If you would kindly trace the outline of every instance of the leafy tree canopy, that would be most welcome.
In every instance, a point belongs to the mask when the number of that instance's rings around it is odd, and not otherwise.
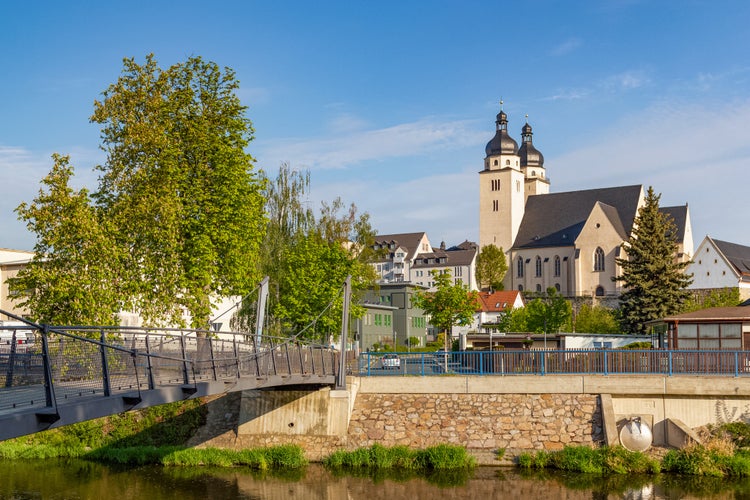
[[[615,260],[622,269],[622,275],[612,279],[623,282],[625,290],[620,299],[621,322],[624,331],[638,334],[647,333],[647,322],[680,312],[690,295],[686,289],[692,281],[692,277],[683,273],[689,262],[677,262],[677,254],[676,227],[670,217],[659,211],[659,195],[654,194],[653,187],[649,187],[644,204],[639,210],[634,222],[634,226],[628,241],[621,245],[627,256]]]
[[[187,311],[193,327],[208,327],[212,296],[244,295],[257,284],[259,247],[266,225],[263,213],[262,180],[254,171],[253,158],[244,150],[252,138],[252,126],[237,95],[239,84],[231,70],[195,57],[162,70],[150,54],[143,65],[125,58],[122,76],[103,93],[103,100],[95,102],[91,121],[101,125],[101,147],[106,154],[106,163],[97,167],[101,174],[97,191],[89,198],[86,192],[71,192],[66,186],[71,173],[58,156],[49,180],[50,196],[39,198],[31,205],[22,204],[17,212],[37,235],[37,265],[15,285],[33,296],[33,315],[68,322],[111,322],[111,309],[120,304],[141,314],[148,323],[182,324]],[[57,294],[48,284],[68,280],[72,269],[83,272],[68,285],[77,289],[67,293],[85,295],[96,289],[116,290],[120,297],[118,304],[104,294],[99,302],[75,299],[79,312],[71,308],[54,314],[42,304],[54,304]],[[60,262],[73,254],[75,263],[61,268]],[[51,212],[58,212],[62,217],[52,224]],[[102,317],[94,311],[103,307]]]
[[[371,265],[375,233],[370,224],[368,214],[358,214],[355,204],[346,207],[339,197],[330,203],[322,203],[318,218],[305,202],[309,188],[310,172],[294,170],[286,163],[281,165],[277,178],[268,181],[266,190],[268,222],[260,265],[263,274],[270,277],[271,293],[269,298],[270,328],[280,335],[292,334],[323,341],[340,333],[342,302],[342,286],[346,277],[351,274],[352,298],[349,311],[353,318],[365,313],[358,300],[364,290],[372,287],[375,281],[375,272]],[[234,322],[250,323],[254,310],[248,300]]]
[[[592,306],[588,304],[583,304],[580,308],[575,316],[575,323],[574,328],[575,332],[590,333],[617,334],[621,332],[615,311],[606,307],[596,306]]]
[[[535,298],[526,305],[526,313],[527,331],[538,333],[550,332],[554,333],[558,332],[565,326],[570,325],[572,314],[572,308],[570,302],[560,295],[554,287],[549,287],[543,295]]]
[[[74,191],[69,185],[74,172],[67,156],[54,154],[52,170],[42,181],[43,188],[31,204],[23,203],[16,209],[20,219],[26,222],[29,230],[37,235],[35,254],[31,262],[14,277],[8,280],[11,291],[21,297],[20,304],[29,309],[31,318],[39,323],[76,325],[85,324],[112,325],[117,323],[117,314],[125,304],[120,293],[122,284],[112,272],[120,267],[122,259],[121,249],[113,244],[111,226],[90,202],[87,190]]]
[[[493,244],[483,246],[477,258],[476,263],[476,277],[478,282],[483,289],[490,288],[494,290],[503,290],[503,280],[508,269],[508,265],[506,259],[503,249]]]
[[[417,292],[413,298],[414,306],[423,309],[425,315],[430,316],[430,324],[442,331],[449,333],[453,326],[463,326],[471,324],[475,313],[478,308],[478,295],[476,291],[471,291],[462,283],[453,283],[450,273],[433,271],[436,289],[434,292]]]

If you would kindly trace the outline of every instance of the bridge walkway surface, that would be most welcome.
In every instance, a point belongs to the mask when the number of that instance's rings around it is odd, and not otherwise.
[[[94,418],[191,398],[244,390],[284,386],[345,384],[341,371],[340,352],[328,346],[305,343],[295,339],[285,339],[239,333],[221,334],[200,330],[121,327],[74,327],[39,325],[17,318],[24,325],[15,327],[0,346],[0,440],[7,439]]]

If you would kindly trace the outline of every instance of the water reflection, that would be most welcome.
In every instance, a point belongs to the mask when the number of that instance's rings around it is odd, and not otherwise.
[[[601,476],[565,473],[535,472],[529,473],[507,468],[481,467],[470,473],[437,473],[421,478],[405,471],[396,474],[374,473],[347,474],[340,472],[330,472],[319,466],[312,465],[300,471],[277,473],[251,471],[243,468],[224,469],[206,468],[119,467],[80,461],[8,461],[0,466],[0,499],[110,499],[114,500],[221,499],[264,499],[344,500],[355,499],[380,500],[439,498],[488,500],[497,498],[593,500],[750,499],[750,480],[729,481],[717,478],[689,478],[670,476]]]

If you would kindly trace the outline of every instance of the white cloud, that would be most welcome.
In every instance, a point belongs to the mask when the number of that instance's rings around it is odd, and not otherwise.
[[[590,91],[587,89],[560,89],[554,94],[541,100],[546,101],[571,100],[577,100],[585,98],[590,95]]]
[[[584,44],[581,39],[576,37],[572,37],[564,41],[551,49],[550,54],[554,56],[560,56],[565,55],[572,52],[576,50]]]
[[[650,83],[650,79],[644,71],[639,70],[637,71],[628,71],[606,77],[599,82],[599,87],[612,91],[629,90],[642,87]]]
[[[448,150],[486,141],[487,130],[473,130],[471,121],[442,121],[431,117],[414,122],[396,125],[386,128],[356,131],[331,137],[308,140],[286,139],[268,144],[265,148],[261,144],[258,156],[264,166],[277,165],[286,160],[292,160],[300,167],[314,169],[337,169],[349,167],[368,160],[382,160],[397,157],[411,157],[438,149]]]
[[[633,114],[594,137],[584,146],[555,158],[548,158],[546,163],[555,191],[562,191],[635,184],[651,185],[662,194],[662,206],[689,204],[696,239],[706,234],[741,244],[750,245],[750,212],[745,208],[747,171],[750,164],[750,146],[747,140],[746,124],[750,122],[750,101],[697,107],[694,103],[664,103]]]
[[[330,132],[339,134],[344,133],[349,133],[366,129],[369,124],[367,121],[350,113],[341,113],[328,122],[328,127]]]
[[[433,245],[437,246],[444,240],[449,247],[467,240],[478,241],[478,192],[477,169],[473,166],[461,169],[456,167],[454,174],[426,176],[401,182],[380,185],[375,190],[370,183],[359,180],[349,180],[316,185],[314,178],[311,194],[316,209],[323,200],[329,201],[345,193],[345,202],[355,202],[360,213],[370,213],[372,226],[378,233],[387,234],[426,231]]]

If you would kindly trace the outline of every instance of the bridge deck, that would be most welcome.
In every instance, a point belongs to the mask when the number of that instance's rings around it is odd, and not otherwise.
[[[332,385],[338,382],[338,352],[330,348],[265,337],[259,342],[252,336],[238,334],[229,339],[209,338],[210,332],[125,329],[42,327],[30,323],[30,328],[36,327],[32,343],[18,345],[14,341],[0,346],[0,440],[6,439],[103,416],[191,398],[244,390],[283,386],[310,385]]]

